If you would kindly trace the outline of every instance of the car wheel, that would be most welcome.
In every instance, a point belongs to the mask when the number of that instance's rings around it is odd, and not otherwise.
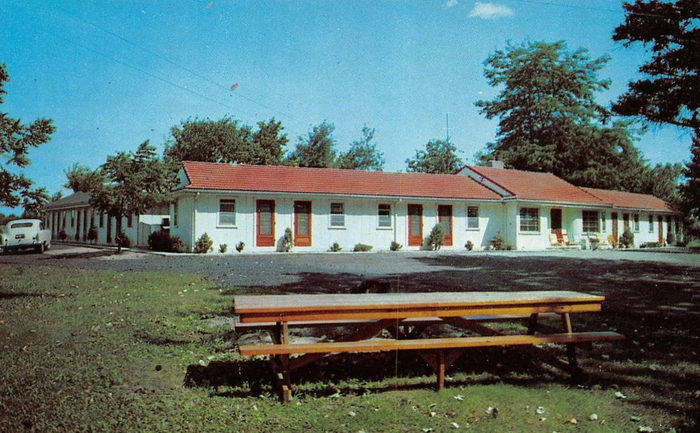
[[[37,248],[38,253],[40,253],[40,254],[44,252],[45,248],[43,243],[41,243]]]

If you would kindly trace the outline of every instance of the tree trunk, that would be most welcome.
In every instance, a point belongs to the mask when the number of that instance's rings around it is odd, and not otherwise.
[[[122,231],[122,215],[117,215],[116,218],[116,236],[117,250],[117,254],[120,254],[122,249],[122,241],[121,237]]]

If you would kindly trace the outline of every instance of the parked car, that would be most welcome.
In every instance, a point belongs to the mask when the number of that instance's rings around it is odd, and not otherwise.
[[[4,252],[8,252],[31,248],[41,253],[47,250],[51,247],[51,231],[46,229],[43,222],[38,219],[21,219],[8,222],[0,234],[0,244]]]

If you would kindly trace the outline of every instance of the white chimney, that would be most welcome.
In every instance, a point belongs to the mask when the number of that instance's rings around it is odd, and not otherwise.
[[[490,166],[494,168],[504,169],[504,162],[499,160],[494,159],[489,161]]]

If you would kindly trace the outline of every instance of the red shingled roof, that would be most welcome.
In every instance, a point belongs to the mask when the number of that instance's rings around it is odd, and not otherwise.
[[[190,183],[184,189],[197,189],[300,193],[341,194],[373,196],[419,197],[440,198],[495,200],[501,199],[499,195],[465,176],[409,173],[396,173],[318,168],[308,168],[277,166],[234,165],[229,164],[185,161],[183,167]]]
[[[550,173],[535,172],[480,166],[469,166],[468,168],[480,175],[512,193],[517,199],[532,200],[566,203],[575,203],[601,205],[605,205],[610,203],[581,189]]]
[[[622,191],[609,190],[583,187],[582,189],[598,197],[607,202],[611,203],[616,207],[658,211],[673,212],[673,210],[668,203],[652,195],[626,192]]]

